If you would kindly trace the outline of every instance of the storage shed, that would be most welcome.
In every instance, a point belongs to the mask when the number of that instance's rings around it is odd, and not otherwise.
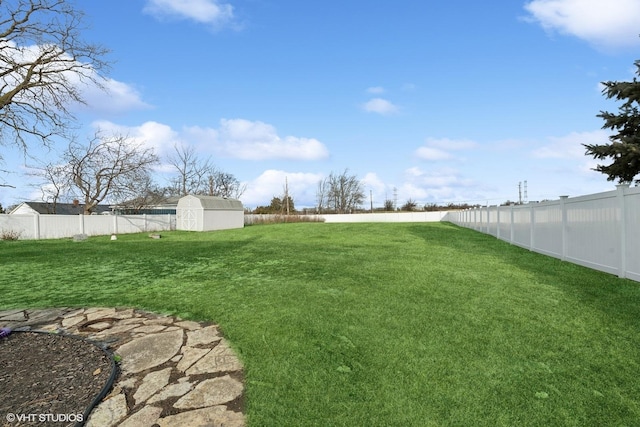
[[[244,209],[242,204],[239,200],[212,196],[188,195],[181,198],[178,202],[176,210],[176,229],[180,230],[197,231],[207,231],[228,229],[244,227]]]

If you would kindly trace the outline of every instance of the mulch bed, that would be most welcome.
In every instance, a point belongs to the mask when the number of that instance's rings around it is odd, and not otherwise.
[[[23,332],[13,332],[8,336],[0,339],[0,425],[13,427],[30,425],[47,426],[74,426],[101,391],[111,375],[112,366],[110,358],[98,347],[83,340],[68,336],[45,333]],[[11,420],[13,414],[18,415],[31,415],[31,420]]]

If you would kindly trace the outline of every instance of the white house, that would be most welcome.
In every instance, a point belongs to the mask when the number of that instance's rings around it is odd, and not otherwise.
[[[22,202],[8,213],[12,215],[35,215],[46,214],[69,215],[80,215],[84,213],[84,207],[82,204],[58,203],[54,204],[45,202]],[[110,207],[99,205],[94,208],[94,213],[99,214],[106,214],[111,212]]]

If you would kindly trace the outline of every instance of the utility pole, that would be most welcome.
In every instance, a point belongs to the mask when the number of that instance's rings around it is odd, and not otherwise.
[[[285,177],[285,191],[286,209],[286,214],[289,215],[290,213],[289,197],[288,188],[288,177]]]
[[[394,207],[393,205],[394,210],[397,209],[397,187],[395,187],[393,188],[394,198]]]
[[[519,195],[518,200],[518,204],[521,205],[522,203],[522,182],[519,182],[518,185],[518,191]]]
[[[373,213],[373,206],[372,195],[372,191],[370,188],[370,212]]]

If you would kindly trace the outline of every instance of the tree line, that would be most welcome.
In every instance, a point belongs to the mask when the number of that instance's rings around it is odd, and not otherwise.
[[[107,200],[121,210],[134,213],[146,207],[162,204],[171,198],[184,196],[188,194],[239,198],[246,189],[235,176],[216,167],[209,158],[203,159],[197,156],[192,146],[174,145],[174,152],[165,159],[166,163],[173,171],[174,177],[168,184],[163,186],[155,181],[152,174],[153,168],[159,164],[160,160],[153,150],[127,136],[117,135],[106,136],[98,133],[86,144],[71,142],[60,158],[31,168],[31,174],[40,178],[40,188],[42,192],[42,200],[50,204],[52,213],[55,213],[57,202],[82,199],[85,214],[91,214],[97,205]]]

